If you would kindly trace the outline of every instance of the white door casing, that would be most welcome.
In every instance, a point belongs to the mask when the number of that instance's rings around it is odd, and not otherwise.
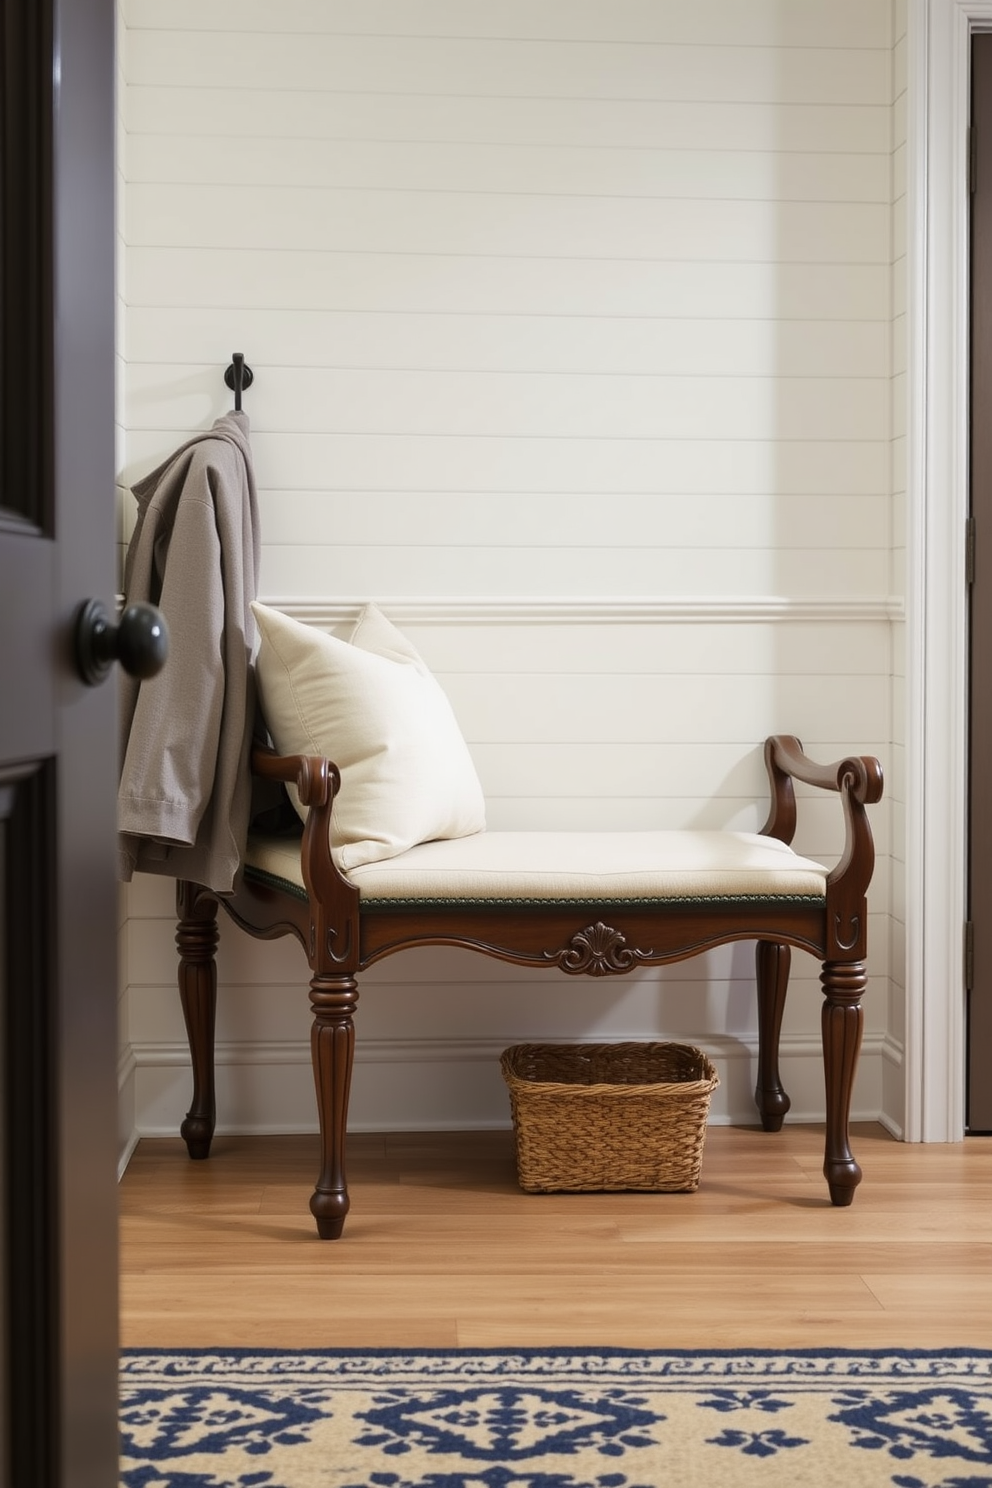
[[[907,915],[906,1139],[937,1142],[961,1140],[965,1121],[965,1003],[963,967],[963,930],[966,914],[967,726],[967,600],[965,570],[965,526],[968,513],[969,383],[969,205],[967,131],[970,108],[970,40],[973,30],[992,28],[992,0],[911,0],[909,15],[908,109],[908,395],[906,903]]]

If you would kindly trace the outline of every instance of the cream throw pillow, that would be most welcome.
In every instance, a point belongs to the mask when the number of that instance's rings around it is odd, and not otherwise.
[[[261,637],[255,670],[263,714],[278,753],[323,754],[339,767],[342,782],[332,815],[332,851],[341,870],[393,857],[424,841],[468,836],[485,828],[485,806],[480,782],[448,699],[413,646],[372,603],[364,608],[347,640],[336,638],[261,604],[251,604]],[[294,805],[303,818],[307,814],[291,788]]]

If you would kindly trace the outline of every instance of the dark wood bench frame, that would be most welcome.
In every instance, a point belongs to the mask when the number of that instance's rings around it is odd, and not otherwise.
[[[793,736],[773,736],[764,744],[772,807],[762,833],[791,844],[798,819],[793,780],[840,794],[846,827],[844,853],[827,877],[825,901],[733,900],[643,906],[605,902],[598,911],[555,902],[483,905],[380,903],[363,910],[358,891],[334,866],[329,849],[330,813],[341,781],[336,766],[321,757],[280,757],[260,747],[253,750],[252,769],[261,779],[294,784],[308,813],[300,846],[305,891],[247,869],[236,893],[223,897],[190,881],[177,883],[179,986],[192,1058],[194,1096],[181,1130],[191,1158],[207,1158],[215,1126],[214,1043],[218,904],[246,932],[261,939],[293,934],[303,946],[311,969],[312,1055],[320,1129],[321,1168],[310,1206],[321,1239],[339,1238],[349,1206],[345,1169],[345,1144],[359,973],[388,954],[416,946],[457,945],[525,967],[556,967],[569,974],[612,975],[642,966],[677,962],[729,941],[756,940],[759,1051],[755,1098],[764,1130],[778,1131],[791,1104],[779,1075],[779,1041],[793,945],[821,960],[823,1053],[826,1101],[825,1174],[832,1203],[849,1205],[862,1174],[849,1145],[850,1103],[863,1030],[862,994],[866,984],[867,891],[875,862],[866,806],[882,798],[882,771],[876,758],[852,756],[825,767],[811,761]]]

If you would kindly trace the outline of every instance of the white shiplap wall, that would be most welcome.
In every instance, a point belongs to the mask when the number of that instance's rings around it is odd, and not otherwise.
[[[775,729],[798,733],[815,753],[892,752],[893,18],[890,0],[722,0],[703,8],[667,0],[387,1],[355,7],[339,0],[125,0],[125,484],[230,405],[220,374],[238,348],[257,373],[249,394],[264,533],[262,597],[327,624],[374,596],[409,632],[448,690],[484,780],[492,826],[760,825],[764,788],[758,741]],[[715,1051],[725,1076],[716,1115],[748,1119],[754,1033],[749,950],[741,947],[685,966],[598,985],[538,978],[452,951],[395,957],[362,980],[355,1125],[467,1125],[508,1119],[494,1054],[518,1037],[687,1037]],[[252,1130],[312,1126],[304,963],[289,945],[259,945],[227,933],[221,951],[221,1124]],[[126,958],[138,1128],[173,1132],[188,1096],[168,886],[143,879],[130,890]],[[875,811],[879,843],[867,1040],[856,1102],[860,1115],[879,1113],[889,1013],[889,806]],[[787,1017],[785,1066],[799,1116],[821,1112],[817,968],[799,960]],[[839,847],[834,814],[813,802],[798,846],[829,858]]]

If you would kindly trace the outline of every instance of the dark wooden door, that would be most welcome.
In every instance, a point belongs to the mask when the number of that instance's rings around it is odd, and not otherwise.
[[[992,34],[975,34],[972,43],[971,382],[970,428],[972,552],[970,594],[970,759],[969,784],[968,1038],[967,1129],[971,1132],[992,1132],[992,1081],[988,1074],[992,1057],[992,771],[989,766],[992,731],[992,431]]]
[[[0,1001],[0,1162],[0,1461],[3,1484],[15,1488],[107,1488],[117,1483],[116,1092],[115,686],[85,687],[72,660],[74,617],[82,601],[98,597],[112,613],[114,594],[114,0],[0,0],[3,96],[0,201]]]

